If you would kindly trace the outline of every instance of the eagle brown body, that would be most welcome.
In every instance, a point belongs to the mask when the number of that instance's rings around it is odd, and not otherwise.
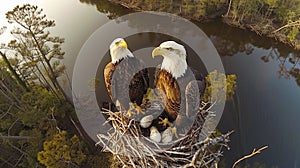
[[[163,102],[165,109],[172,120],[173,121],[175,120],[180,110],[180,106],[181,98],[180,89],[178,84],[176,80],[170,73],[165,70],[161,70],[157,72],[157,74],[155,84],[155,85],[159,92],[159,96],[160,96]]]
[[[201,74],[194,70],[189,68],[186,71],[184,75],[176,79],[172,75],[172,74],[163,69],[158,68],[156,72],[155,85],[164,104],[165,110],[170,118],[171,122],[175,120],[179,113],[183,115],[186,114],[188,110],[191,114],[192,112],[199,108],[201,97],[203,94],[205,88],[205,84],[204,79]]]
[[[118,100],[124,109],[129,109],[129,102],[135,103],[141,106],[143,97],[147,90],[149,82],[148,72],[146,68],[145,70],[142,62],[134,57],[127,57],[129,58],[122,59],[118,62],[114,64],[112,62],[108,63],[104,69],[104,77],[107,90],[109,95],[114,103]]]

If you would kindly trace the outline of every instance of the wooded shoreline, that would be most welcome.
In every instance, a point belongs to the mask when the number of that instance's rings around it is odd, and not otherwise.
[[[295,21],[289,20],[286,24],[280,23],[273,18],[262,18],[257,17],[253,19],[252,17],[250,18],[240,19],[236,16],[229,9],[231,4],[230,4],[232,0],[228,3],[224,2],[223,4],[221,1],[221,5],[218,9],[217,7],[214,12],[205,14],[201,16],[193,15],[189,15],[189,13],[184,13],[181,6],[178,11],[172,9],[176,8],[176,4],[171,4],[172,7],[168,6],[168,11],[166,7],[161,9],[156,7],[152,9],[146,6],[146,1],[144,4],[136,0],[131,1],[129,0],[122,1],[116,0],[110,0],[108,1],[116,5],[119,5],[133,11],[149,11],[149,9],[156,11],[173,13],[190,20],[202,22],[210,21],[216,19],[221,19],[225,24],[242,29],[245,29],[255,33],[260,36],[267,37],[275,40],[286,45],[288,45],[292,48],[296,50],[300,50],[300,41],[296,38],[300,35],[298,35],[298,26],[300,19]],[[172,8],[171,11],[169,8]],[[272,14],[269,14],[271,17]],[[176,0],[173,1],[176,2]]]

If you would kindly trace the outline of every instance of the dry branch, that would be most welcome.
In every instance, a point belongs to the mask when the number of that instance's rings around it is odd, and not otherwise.
[[[269,147],[267,146],[265,146],[259,149],[258,150],[254,149],[251,154],[245,156],[241,158],[234,163],[232,167],[233,168],[239,163],[244,160],[254,156],[255,155],[261,153],[261,151]]]

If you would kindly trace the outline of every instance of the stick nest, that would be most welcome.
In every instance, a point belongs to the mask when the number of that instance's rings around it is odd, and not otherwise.
[[[114,166],[119,167],[140,167],[144,168],[149,167],[201,167],[208,168],[215,167],[219,161],[224,147],[228,149],[229,136],[232,132],[215,136],[213,132],[208,135],[204,135],[202,129],[208,129],[203,126],[205,121],[214,117],[214,112],[210,111],[212,106],[205,103],[199,109],[192,127],[182,136],[174,140],[169,144],[156,143],[147,137],[143,136],[141,129],[137,121],[129,118],[124,115],[124,111],[114,112],[103,109],[103,113],[109,117],[107,123],[112,124],[112,129],[107,132],[107,134],[98,134],[99,142],[96,144],[103,146],[103,151],[113,153]]]

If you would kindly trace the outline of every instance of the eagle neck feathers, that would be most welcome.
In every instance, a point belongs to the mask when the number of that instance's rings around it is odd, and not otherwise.
[[[187,69],[187,63],[186,61],[179,58],[175,56],[171,56],[167,57],[164,57],[161,67],[161,69],[163,69],[167,71],[168,73],[172,74],[172,76],[176,79],[180,77],[184,76],[185,73]]]
[[[134,57],[133,55],[128,48],[120,48],[113,50],[112,52],[112,49],[110,53],[111,55],[111,61],[114,65],[115,64],[119,62],[124,59],[125,59],[129,57]]]

